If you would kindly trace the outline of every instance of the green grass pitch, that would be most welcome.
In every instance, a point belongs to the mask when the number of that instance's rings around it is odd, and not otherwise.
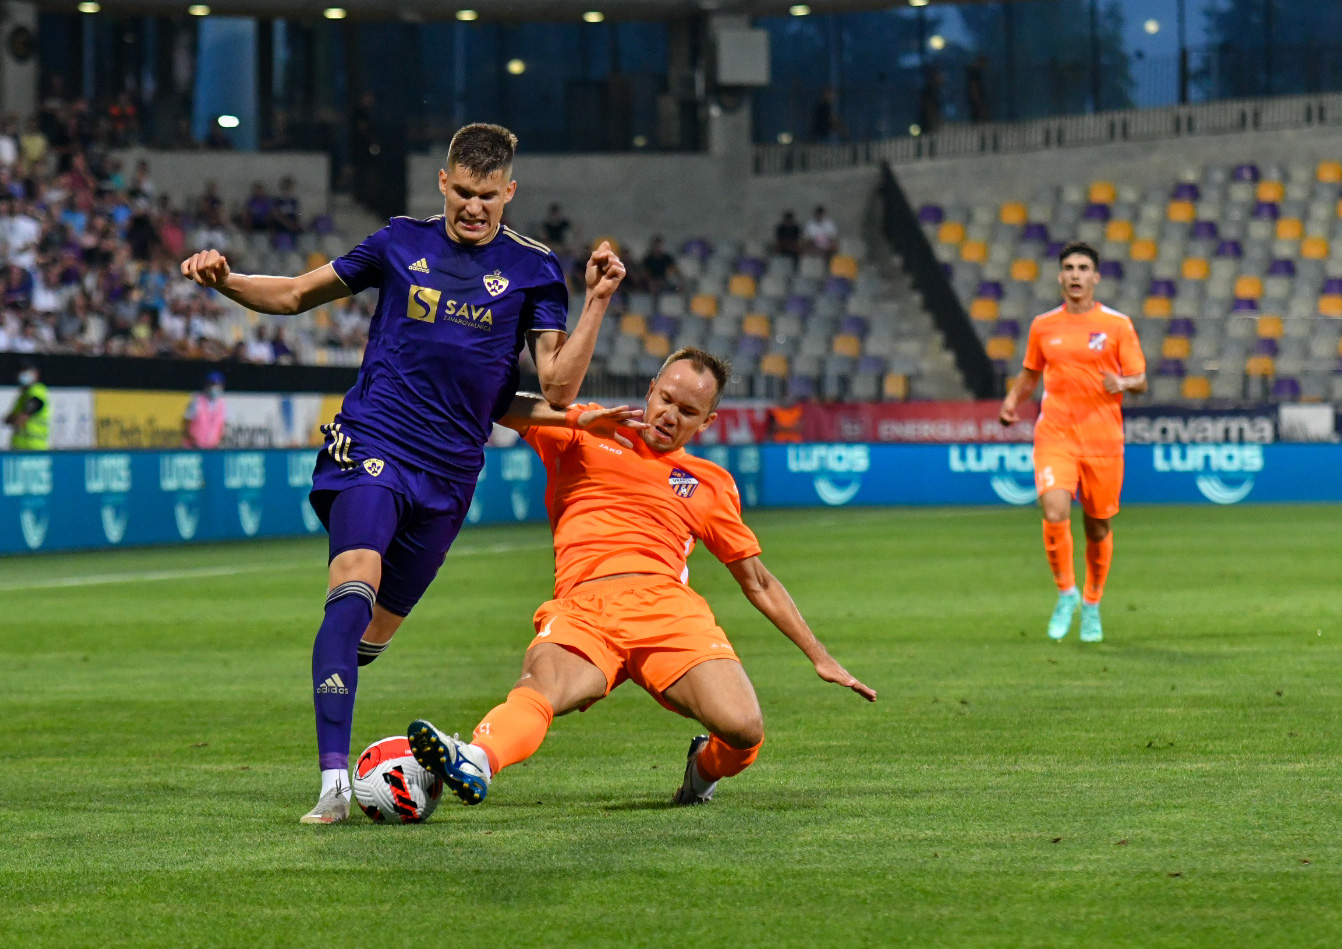
[[[449,798],[425,826],[298,825],[316,795],[308,656],[324,593],[324,543],[313,540],[0,560],[0,946],[414,946],[1322,946],[1342,944],[1342,740],[1342,587],[1338,575],[1342,509],[1332,507],[1147,508],[1129,508],[1117,520],[1117,556],[1105,605],[1105,644],[1049,643],[1043,631],[1053,600],[1035,511],[994,509],[753,512],[769,563],[840,661],[881,692],[876,706],[817,679],[801,655],[741,598],[725,569],[697,553],[691,571],[745,660],[764,705],[768,738],[759,762],[700,809],[667,808],[693,727],[627,684],[588,713],[559,719],[538,755],[501,775],[483,806],[466,809]],[[354,752],[423,714],[464,734],[511,686],[530,635],[529,616],[550,590],[549,534],[543,526],[469,530],[392,648],[361,677]]]

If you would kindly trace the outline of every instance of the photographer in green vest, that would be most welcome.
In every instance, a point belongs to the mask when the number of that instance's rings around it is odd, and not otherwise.
[[[33,361],[24,361],[21,366],[17,379],[20,391],[11,410],[5,418],[4,423],[13,429],[10,448],[15,451],[44,451],[50,448],[50,418],[51,412],[50,397],[46,386],[41,383],[39,370]]]

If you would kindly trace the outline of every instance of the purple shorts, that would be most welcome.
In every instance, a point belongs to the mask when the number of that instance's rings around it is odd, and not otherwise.
[[[382,575],[376,603],[396,615],[407,616],[430,585],[464,522],[473,496],[476,482],[454,481],[384,459],[366,458],[340,464],[325,449],[320,452],[314,472],[310,503],[329,533],[329,560],[348,549],[376,550],[382,557]]]

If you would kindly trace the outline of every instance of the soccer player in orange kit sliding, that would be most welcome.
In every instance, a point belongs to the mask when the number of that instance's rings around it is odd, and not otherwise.
[[[687,558],[698,540],[727,566],[752,604],[803,651],[820,677],[874,702],[877,694],[846,671],[816,639],[781,583],[762,565],[757,538],[742,521],[739,495],[730,473],[682,450],[692,437],[711,423],[730,371],[726,363],[701,350],[687,349],[672,353],[650,386],[644,422],[630,422],[628,436],[606,437],[584,429],[595,406],[575,405],[567,411],[569,427],[541,427],[557,411],[536,400],[532,419],[507,417],[501,423],[520,430],[545,463],[556,559],[555,599],[543,604],[533,617],[536,634],[525,656],[522,674],[506,701],[489,712],[476,728],[471,743],[460,741],[423,720],[412,722],[407,734],[418,762],[442,779],[468,805],[482,801],[496,773],[531,756],[539,748],[554,716],[591,706],[629,677],[665,706],[703,724],[710,731],[691,742],[683,783],[671,800],[681,805],[709,802],[720,779],[736,775],[754,761],[764,740],[762,716],[751,682],[706,602],[688,586]]]
[[[1082,614],[1080,637],[1083,642],[1100,642],[1103,636],[1099,607],[1113,555],[1112,517],[1118,512],[1123,475],[1123,429],[1121,409],[1123,393],[1146,391],[1145,359],[1130,318],[1095,301],[1095,290],[1100,280],[1098,253],[1087,244],[1076,242],[1063,247],[1059,260],[1064,304],[1032,321],[1022,370],[1001,406],[1000,420],[1004,426],[1019,422],[1018,405],[1031,397],[1042,375],[1044,392],[1034,434],[1035,477],[1044,519],[1044,548],[1060,594],[1048,627],[1048,636],[1057,641],[1066,636],[1078,604]],[[1087,542],[1084,598],[1076,591],[1070,513],[1073,494],[1082,505]]]

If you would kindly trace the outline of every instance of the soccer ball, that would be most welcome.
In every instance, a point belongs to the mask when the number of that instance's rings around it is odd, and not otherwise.
[[[406,736],[383,738],[369,746],[359,757],[352,782],[354,795],[360,807],[369,818],[376,822],[418,823],[428,819],[441,801],[443,782],[416,762]]]

